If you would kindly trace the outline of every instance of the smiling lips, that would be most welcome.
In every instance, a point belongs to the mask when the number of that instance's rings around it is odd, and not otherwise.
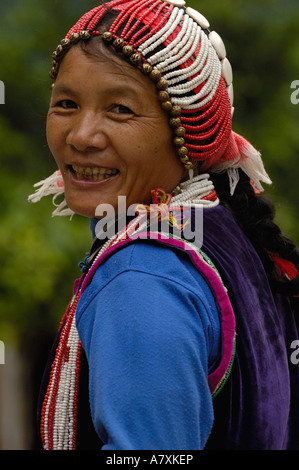
[[[73,165],[69,165],[69,167],[71,171],[78,180],[99,181],[110,178],[110,177],[115,175],[120,172],[118,171],[120,170],[110,168],[88,167],[84,167],[74,164]]]

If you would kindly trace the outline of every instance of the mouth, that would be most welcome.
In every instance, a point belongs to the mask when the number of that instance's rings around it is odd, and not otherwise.
[[[77,180],[94,181],[101,181],[112,177],[119,173],[118,169],[99,167],[92,167],[80,166],[76,164],[71,164],[67,167]]]

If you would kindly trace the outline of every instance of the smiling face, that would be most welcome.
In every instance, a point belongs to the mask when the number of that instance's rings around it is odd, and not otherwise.
[[[63,176],[65,187],[66,204],[75,212],[88,217],[94,217],[96,207],[100,204],[110,204],[117,210],[118,196],[126,196],[127,207],[134,203],[151,203],[151,190],[160,187],[169,193],[183,177],[184,169],[172,144],[172,132],[166,116],[159,103],[154,85],[137,70],[117,57],[109,61],[107,52],[101,58],[88,55],[77,45],[68,52],[62,61],[52,94],[47,120],[47,138],[49,147]]]

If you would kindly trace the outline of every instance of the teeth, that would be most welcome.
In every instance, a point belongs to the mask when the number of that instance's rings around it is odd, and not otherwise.
[[[76,173],[76,177],[79,179],[84,179],[96,181],[105,179],[111,176],[111,175],[115,175],[118,171],[117,169],[105,168],[100,168],[82,167],[75,164],[71,166]]]

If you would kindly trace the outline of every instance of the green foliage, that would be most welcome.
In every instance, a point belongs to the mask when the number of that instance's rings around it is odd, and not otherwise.
[[[15,325],[20,334],[45,324],[56,325],[70,297],[73,280],[81,274],[76,264],[83,258],[90,245],[89,223],[76,215],[71,222],[64,218],[51,218],[52,207],[50,199],[35,205],[28,204],[27,197],[33,190],[32,185],[54,171],[55,166],[46,144],[45,126],[50,84],[48,72],[51,66],[51,54],[60,40],[81,14],[95,6],[98,2],[85,0],[25,0],[0,1],[0,78],[5,84],[6,104],[0,106],[1,177],[0,196],[1,214],[0,237],[1,266],[0,277],[0,321]],[[234,130],[245,136],[263,152],[265,164],[273,180],[273,187],[266,190],[277,203],[279,221],[290,236],[299,242],[298,229],[299,206],[297,182],[299,178],[298,160],[299,140],[298,125],[299,105],[291,104],[291,82],[299,78],[299,17],[298,0],[210,0],[190,1],[189,4],[209,18],[211,25],[224,39],[234,72],[235,107]]]

